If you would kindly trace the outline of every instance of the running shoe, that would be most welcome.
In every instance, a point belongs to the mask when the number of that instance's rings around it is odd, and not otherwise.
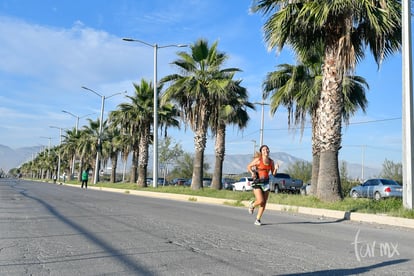
[[[249,214],[253,214],[254,210],[254,206],[253,203],[254,205],[254,200],[253,200],[249,202],[249,206],[248,210]]]
[[[258,226],[261,226],[262,224],[260,220],[256,219],[255,223],[254,224]]]

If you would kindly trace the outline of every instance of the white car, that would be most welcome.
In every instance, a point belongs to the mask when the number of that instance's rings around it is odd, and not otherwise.
[[[250,177],[242,177],[239,181],[232,184],[233,188],[233,191],[248,191],[253,189],[252,185],[253,183],[253,179]]]

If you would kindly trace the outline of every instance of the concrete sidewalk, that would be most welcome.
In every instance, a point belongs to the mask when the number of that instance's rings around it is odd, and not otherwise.
[[[381,215],[369,214],[345,211],[340,211],[324,209],[295,206],[268,203],[265,208],[268,210],[306,214],[314,216],[326,217],[361,222],[394,226],[414,229],[414,219],[410,219]],[[98,190],[142,196],[183,201],[188,201],[211,204],[225,204],[229,205],[234,204],[238,201],[228,199],[223,199],[189,195],[164,193],[145,191],[130,190],[98,187],[94,186],[88,186],[88,189]],[[65,184],[64,185],[79,187],[79,185]],[[248,206],[248,201],[241,201],[246,206]]]

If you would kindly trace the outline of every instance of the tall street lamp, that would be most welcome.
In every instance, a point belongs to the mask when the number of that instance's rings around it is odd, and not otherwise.
[[[76,133],[75,131],[76,135],[78,132],[79,120],[82,118],[95,114],[96,113],[92,113],[81,116],[76,115],[68,111],[64,110],[62,110],[62,112],[67,114],[71,115],[71,116],[76,118],[75,129]]]
[[[58,166],[57,179],[59,182],[60,176],[61,160],[61,156],[60,152],[61,150],[60,146],[61,148],[62,138],[62,128],[55,126],[50,126],[50,128],[54,128],[59,129],[60,132],[59,133],[60,141],[59,139],[59,144],[58,161]]]
[[[47,152],[47,156],[49,157],[51,145],[51,139],[53,138],[49,137],[42,136],[39,138],[44,138],[49,140],[49,143]],[[53,177],[49,174],[49,170],[47,170],[46,174],[50,176],[48,177]],[[42,173],[42,179],[43,177],[43,171]]]
[[[71,115],[71,116],[76,118],[75,127],[75,134],[79,133],[78,132],[78,128],[79,122],[80,119],[86,117],[90,115],[94,114],[96,113],[92,113],[81,116],[76,115],[68,111],[64,110],[62,110],[62,112],[67,114]],[[75,176],[74,175],[75,161],[75,153],[72,160],[71,177]]]
[[[263,144],[263,139],[264,133],[263,135],[264,127],[264,105],[269,105],[269,104],[264,102],[264,99],[262,99],[262,102],[256,102],[253,104],[258,104],[262,106],[261,109],[261,120],[260,137],[260,146],[264,145]]]
[[[414,153],[414,145],[413,138],[414,134],[413,121],[413,94],[412,79],[413,81],[412,55],[411,14],[412,14],[411,7],[411,1],[403,1],[402,8],[402,59],[403,71],[402,78],[403,84],[402,99],[402,112],[403,116],[402,123],[402,144],[403,160],[402,164],[403,176],[403,206],[407,209],[413,210],[414,205],[414,187],[413,189],[414,175],[413,173],[414,169],[413,157]]]
[[[104,96],[89,88],[84,86],[82,86],[82,88],[91,92],[101,97],[101,105],[100,118],[100,122],[98,136],[98,145],[96,157],[95,168],[94,179],[93,184],[96,184],[99,174],[99,167],[98,169],[99,163],[99,156],[101,148],[101,140],[103,124],[103,120],[104,108],[105,99],[107,99],[116,95],[125,94],[126,92],[127,91],[115,93],[109,96]]]
[[[49,156],[49,152],[51,147],[51,139],[53,138],[49,137],[42,136],[39,138],[42,138],[49,139],[48,150],[48,154]]]
[[[256,145],[257,147],[256,142],[256,140],[251,140],[252,143],[253,141],[253,158],[255,157],[256,149]]]
[[[131,42],[137,42],[153,48],[154,54],[154,78],[153,82],[154,106],[153,135],[153,187],[157,187],[158,181],[158,102],[157,81],[157,55],[158,49],[162,48],[173,47],[186,47],[189,45],[183,44],[175,44],[160,46],[157,44],[151,44],[141,40],[129,38],[123,38],[124,41]]]

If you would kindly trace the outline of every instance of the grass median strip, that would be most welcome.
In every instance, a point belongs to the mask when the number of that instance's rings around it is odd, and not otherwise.
[[[330,203],[321,201],[315,197],[311,196],[304,196],[297,194],[289,194],[285,193],[277,194],[271,193],[268,202],[271,203],[284,205],[305,207],[315,208],[319,208],[349,212],[354,212],[385,215],[390,216],[414,219],[414,210],[408,210],[404,208],[401,199],[393,198],[378,201],[360,198],[354,199],[347,197],[342,201]],[[239,206],[243,206],[242,202],[251,200],[253,196],[252,192],[239,192],[228,190],[219,190],[208,188],[194,190],[189,187],[183,186],[158,186],[157,188],[151,187],[139,187],[135,184],[131,183],[104,183],[99,183],[99,187],[106,188],[122,189],[130,191],[139,191],[165,193],[188,195],[188,201],[197,201],[197,196],[225,199],[229,200],[228,205]],[[67,182],[70,184],[80,184],[77,182]],[[234,201],[237,203],[229,203]]]

